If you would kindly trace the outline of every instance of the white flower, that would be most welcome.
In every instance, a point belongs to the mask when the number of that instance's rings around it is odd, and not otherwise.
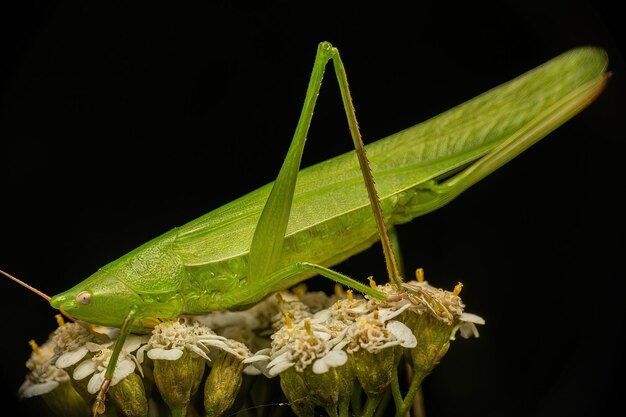
[[[49,393],[58,387],[60,383],[69,381],[69,376],[65,371],[58,368],[51,362],[54,356],[56,345],[52,339],[48,339],[43,345],[39,346],[32,342],[33,351],[30,357],[26,363],[27,368],[31,370],[23,384],[19,387],[18,396],[22,399],[29,398]]]
[[[363,316],[348,328],[346,337],[348,341],[347,351],[351,353],[360,349],[364,349],[371,353],[377,353],[384,349],[395,346],[401,346],[407,348],[412,348],[417,345],[417,341],[411,330],[402,322],[390,319],[402,313],[408,306],[395,311],[390,309],[382,310],[382,314],[376,311],[366,316]]]
[[[138,360],[143,363],[143,356],[145,351],[150,359],[157,360],[177,360],[182,356],[185,349],[190,351],[203,358],[209,361],[211,360],[208,354],[211,347],[227,352],[241,359],[249,355],[249,351],[240,343],[218,335],[207,327],[199,325],[196,321],[190,324],[177,321],[169,321],[158,324],[155,328],[147,344],[141,347],[137,353]]]
[[[111,341],[103,344],[88,342],[84,345],[84,349],[78,349],[62,356],[57,359],[57,366],[64,368],[77,363],[87,355],[88,351],[94,355],[79,363],[74,370],[72,377],[76,380],[81,380],[92,374],[92,376],[88,383],[87,389],[89,393],[93,394],[97,393],[105,379],[105,374],[113,351],[109,348],[115,342]],[[132,353],[137,350],[140,346],[146,342],[147,336],[128,335],[119,355],[111,382],[111,386],[115,385],[133,372],[137,366],[141,372],[137,359]]]
[[[344,345],[340,343],[344,337],[345,332],[338,333],[319,323],[313,323],[307,319],[300,323],[294,324],[289,321],[272,336],[272,347],[258,352],[251,357],[244,360],[244,364],[250,364],[269,377],[273,377],[292,367],[300,372],[312,365],[314,373],[322,373],[327,372],[329,368],[344,365],[348,357],[341,350]]]
[[[243,343],[252,349],[257,350],[267,347],[270,343],[269,337],[262,337],[258,333],[270,326],[270,322],[269,317],[264,317],[265,311],[260,308],[253,308],[243,311],[216,311],[208,314],[196,316],[185,316],[189,321],[188,323],[195,321],[204,326],[209,328],[214,331],[217,335]],[[271,315],[275,314],[272,311]]]
[[[56,365],[60,368],[64,368],[77,362],[85,356],[87,352],[85,345],[88,342],[98,341],[96,335],[83,326],[77,323],[65,323],[57,328],[51,337],[51,341],[55,344],[55,353],[58,358],[64,358]]]
[[[400,296],[407,299],[411,302],[411,310],[421,314],[429,312],[435,317],[447,324],[451,325],[460,317],[465,307],[457,291],[452,292],[430,286],[427,281],[412,281],[402,284],[402,288],[406,292]]]
[[[191,323],[195,321],[219,333],[219,329],[223,329],[233,327],[247,328],[253,330],[260,328],[261,324],[260,320],[249,312],[247,309],[243,311],[216,311],[205,315],[193,316],[188,317]]]
[[[89,330],[83,325],[76,323],[64,323],[60,315],[56,317],[59,326],[42,346],[38,346],[32,341],[33,352],[26,365],[31,371],[18,391],[18,395],[23,398],[41,395],[52,391],[61,383],[70,379],[66,371],[62,369],[77,362],[84,357],[87,352],[85,344],[98,339],[97,335]],[[57,364],[59,358],[63,358],[59,364]]]
[[[332,316],[332,320],[340,322],[346,325],[352,324],[356,319],[373,311],[369,301],[362,298],[354,298],[350,295],[347,299],[338,300],[329,310]]]
[[[87,342],[75,348],[60,355],[56,361],[56,366],[62,369],[68,367],[77,363],[83,359],[87,354],[89,352],[97,352],[112,345],[113,345],[114,341],[110,341],[105,343],[99,344],[92,342]]]
[[[277,331],[287,324],[286,319],[287,321],[287,315],[291,321],[297,323],[312,316],[310,309],[307,305],[302,302],[298,296],[290,292],[282,292],[277,294],[278,302],[278,310],[272,318],[272,327],[274,331]]]

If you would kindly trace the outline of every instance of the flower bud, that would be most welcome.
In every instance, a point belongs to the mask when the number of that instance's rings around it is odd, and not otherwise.
[[[280,373],[280,382],[282,390],[289,402],[294,413],[299,417],[313,417],[315,405],[310,397],[307,385],[305,381],[305,377],[303,372],[298,372],[292,367]]]
[[[366,394],[370,396],[378,396],[384,393],[391,382],[393,376],[396,372],[397,365],[396,356],[396,351],[402,352],[395,348],[387,348],[374,353],[370,352],[365,349],[360,349],[352,353],[353,357],[355,373],[358,380]]]
[[[317,373],[315,365],[312,369],[306,369],[310,375],[306,376],[307,385],[316,404],[322,406],[328,410],[332,410],[336,408],[348,410],[353,391],[355,379],[356,379],[352,355],[348,355],[343,351],[334,351],[345,355],[346,359],[344,365],[329,367],[324,373]]]
[[[409,314],[407,320],[407,326],[411,328],[416,336],[417,344],[410,352],[411,357],[415,373],[419,375],[423,378],[431,372],[447,352],[450,344],[450,340],[454,327],[429,314]]]
[[[205,359],[185,349],[180,357],[174,360],[166,359],[157,359],[153,357],[154,361],[154,374],[155,382],[166,404],[170,407],[173,416],[184,416],[191,398],[197,390],[204,374]]]
[[[55,415],[71,417],[91,417],[91,407],[74,388],[69,380],[66,381],[60,383],[59,386],[52,391],[41,395],[42,399]]]
[[[204,392],[204,404],[207,417],[223,415],[233,404],[236,398],[242,383],[242,374],[244,366],[242,359],[226,352],[220,352],[212,363],[212,367],[205,383]]]
[[[301,371],[292,367],[280,373],[281,385],[286,396],[292,405],[294,412],[300,416],[311,415],[315,406],[336,410],[338,406],[347,408],[351,397],[355,378],[353,365],[344,351],[330,351],[326,356],[317,360],[312,367],[308,367]]]
[[[110,399],[114,404],[117,410],[118,414],[127,417],[147,417],[148,413],[148,405],[143,383],[141,378],[137,373],[132,373],[125,378],[109,388],[108,395]]]
[[[66,370],[61,369],[51,362],[58,344],[52,335],[41,347],[33,339],[29,343],[32,349],[31,355],[25,365],[30,371],[26,376],[25,380],[18,390],[18,398],[25,399],[39,397],[49,408],[54,414],[75,417],[90,416],[90,407],[87,401],[73,388],[70,377]]]
[[[479,336],[475,324],[484,324],[484,320],[478,316],[464,312],[465,307],[459,295],[463,287],[461,283],[457,284],[451,292],[430,286],[423,278],[423,274],[418,274],[418,281],[407,282],[402,286],[406,291],[404,295],[411,303],[411,308],[405,312],[405,324],[410,328],[416,337],[417,343],[410,353],[416,377],[422,379],[431,372],[447,352],[450,344],[450,340],[454,340],[455,333],[460,330],[463,337]]]

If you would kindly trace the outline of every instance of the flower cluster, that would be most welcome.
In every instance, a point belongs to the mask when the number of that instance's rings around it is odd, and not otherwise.
[[[457,333],[466,338],[479,335],[475,324],[485,324],[479,316],[467,313],[460,297],[461,284],[451,292],[431,286],[418,273],[418,279],[398,286],[390,284],[375,286],[387,296],[383,300],[354,296],[350,290],[329,296],[322,292],[307,292],[303,286],[271,296],[246,311],[216,312],[201,316],[188,316],[158,324],[149,335],[128,335],[120,351],[107,395],[120,416],[146,416],[166,407],[173,416],[185,416],[193,408],[203,407],[207,415],[219,415],[233,409],[236,398],[250,393],[239,393],[245,378],[278,378],[283,392],[295,413],[301,416],[315,416],[315,407],[324,407],[330,415],[346,415],[351,407],[355,413],[372,414],[386,392],[395,384],[394,399],[399,416],[405,413],[422,381],[444,356]],[[41,347],[35,347],[27,365],[31,371],[19,391],[23,399],[39,395],[66,415],[84,415],[103,385],[117,336],[112,332],[99,333],[88,327],[74,323],[62,324]],[[407,369],[406,396],[401,397],[399,370]],[[368,399],[363,405],[354,399],[354,390],[362,391]],[[64,402],[53,394],[63,392]],[[73,412],[67,403],[71,397]],[[156,390],[159,396],[150,395]]]

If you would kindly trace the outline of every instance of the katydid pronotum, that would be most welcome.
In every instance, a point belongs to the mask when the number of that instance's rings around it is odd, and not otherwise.
[[[91,323],[122,328],[95,409],[100,409],[125,336],[132,331],[143,331],[159,320],[171,319],[183,314],[197,314],[253,304],[273,292],[287,288],[313,275],[320,274],[373,296],[381,296],[377,291],[328,268],[369,247],[382,236],[372,213],[356,154],[348,153],[299,171],[301,155],[326,64],[332,60],[339,83],[353,139],[359,138],[344,70],[336,48],[323,41],[319,46],[300,119],[292,142],[277,180],[199,218],[154,239],[107,265],[71,289],[51,298],[49,303],[74,318]],[[603,51],[592,48],[580,48],[564,54],[534,70],[432,119],[366,146],[379,194],[371,202],[380,204],[385,224],[391,226],[403,223],[442,206],[559,126],[592,102],[605,86],[607,58]]]

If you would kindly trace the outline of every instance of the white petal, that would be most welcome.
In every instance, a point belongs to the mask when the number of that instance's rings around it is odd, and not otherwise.
[[[185,347],[198,355],[206,360],[210,361],[211,360],[207,355],[200,347],[190,344]]]
[[[286,361],[290,361],[289,354],[290,356],[290,352],[291,351],[287,350],[282,353],[274,357],[267,366],[268,368],[272,368],[273,367],[279,362]]]
[[[347,340],[346,342],[346,334],[347,334],[349,330],[349,326],[346,326],[330,340],[326,341],[326,346],[330,347],[333,350],[339,350],[343,348],[348,342]],[[336,347],[339,346],[341,347]]]
[[[470,337],[471,336],[478,338],[479,334],[478,330],[473,322],[465,322],[460,325],[459,330],[461,332],[461,336],[466,339]]]
[[[311,323],[322,323],[327,322],[330,318],[332,314],[331,310],[329,309],[323,309],[314,314],[311,318]]]
[[[254,365],[248,365],[243,369],[243,373],[247,375],[261,375],[262,373],[261,371],[257,369]]]
[[[79,364],[74,370],[72,377],[76,380],[81,380],[95,372],[98,365],[97,362],[90,360],[86,360]]]
[[[255,330],[260,327],[260,321],[250,313],[244,311],[236,312],[222,311],[224,312],[215,312],[202,316],[192,316],[193,319],[206,326],[213,329],[233,326]]]
[[[150,359],[157,360],[175,360],[179,359],[182,355],[184,351],[177,349],[170,349],[154,348],[148,351],[147,355]]]
[[[119,336],[120,330],[119,328],[108,327],[104,326],[96,325],[90,325],[90,328],[93,332],[107,336],[111,340],[115,339]]]
[[[313,364],[312,369],[315,374],[322,374],[328,372],[329,368],[328,364],[324,361],[324,357],[316,360]]]
[[[345,346],[349,344],[350,342],[351,341],[346,338],[345,338],[332,347],[332,350],[342,350]]]
[[[256,355],[246,358],[242,361],[245,364],[262,361],[268,361],[269,363],[270,357],[269,355],[264,355],[256,354]]]
[[[332,350],[323,358],[328,365],[328,366],[333,367],[343,366],[347,361],[347,353],[342,350]]]
[[[323,341],[328,341],[331,337],[330,333],[329,333],[326,331],[313,331],[314,336],[320,340]]]
[[[347,355],[345,351],[341,350],[333,350],[323,357],[315,361],[313,365],[312,369],[315,374],[320,374],[324,373],[328,371],[330,367],[336,367],[344,365],[347,361]]]
[[[141,346],[136,353],[136,356],[140,364],[143,363],[144,359],[144,353],[145,351],[148,347],[147,343],[146,345]]]
[[[93,375],[88,384],[87,389],[90,394],[96,394],[100,389],[104,381],[104,377],[105,371],[103,371]]]
[[[285,345],[281,347],[281,348],[274,352],[270,354],[269,352],[271,352],[271,348],[267,348],[269,349],[268,355],[269,353],[272,358],[275,358],[285,353],[286,352],[290,351],[290,347],[289,345]]]
[[[258,374],[255,372],[262,374],[268,378],[271,378],[275,375],[270,375],[267,366],[269,360],[265,361],[258,361],[251,364],[247,366],[244,370],[245,373],[250,375],[254,375]]]
[[[123,351],[128,352],[133,352],[139,348],[142,344],[147,342],[145,336],[130,334],[127,338],[122,349]]]
[[[70,366],[78,362],[87,354],[88,350],[86,346],[82,346],[76,350],[64,353],[57,360],[55,364],[58,368],[62,369],[66,367]]]
[[[481,317],[477,315],[471,313],[467,313],[463,312],[460,316],[459,319],[462,321],[467,322],[484,325],[485,324],[485,320]]]
[[[240,354],[234,349],[232,348],[227,344],[223,342],[219,341],[210,345],[233,355],[234,356],[238,358],[242,358]]]
[[[287,369],[295,365],[295,363],[294,362],[290,362],[285,360],[285,361],[275,363],[273,367],[269,370],[269,375],[273,377],[277,375]]]
[[[400,345],[406,348],[412,348],[417,345],[417,341],[415,336],[409,328],[402,322],[393,320],[387,323],[386,327],[389,332],[394,335],[396,339],[402,342]]]
[[[85,345],[90,352],[97,352],[101,351],[110,346],[114,343],[113,341],[101,344],[99,344],[91,342],[87,342]]]
[[[59,386],[59,382],[55,381],[47,381],[43,383],[38,384],[34,384],[30,381],[26,381],[20,388],[18,392],[19,399],[24,399],[45,394],[50,392]]]
[[[258,350],[254,355],[254,356],[259,355],[267,355],[269,356],[271,352],[271,348],[265,348]]]
[[[394,318],[404,312],[408,308],[410,307],[410,303],[407,303],[396,309],[389,308],[385,309],[380,309],[378,312],[378,320],[383,323]],[[373,316],[373,313],[369,314]]]
[[[133,361],[128,359],[117,362],[116,368],[110,385],[114,385],[132,373],[135,369],[135,365]]]
[[[398,340],[392,340],[394,341],[389,341],[381,345],[371,344],[368,345],[370,346],[361,346],[364,348],[369,352],[372,353],[377,353],[387,348],[395,346],[401,345],[402,341]]]
[[[220,340],[218,340],[211,338],[205,339],[200,339],[195,342],[205,347],[205,348],[210,351],[210,347],[213,347],[219,349],[225,350],[229,348],[227,344]]]
[[[204,334],[206,335],[197,336],[197,341],[206,342],[210,342],[214,340],[219,341],[224,341],[228,339],[226,337],[220,336],[216,334]]]

